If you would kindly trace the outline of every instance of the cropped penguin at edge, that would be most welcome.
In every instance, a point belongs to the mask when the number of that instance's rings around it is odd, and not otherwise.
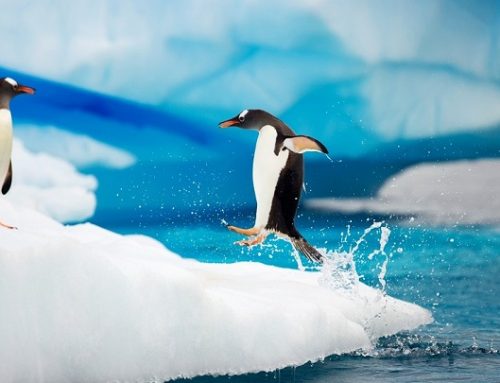
[[[13,78],[5,77],[0,79],[0,181],[1,193],[5,194],[10,190],[13,174],[11,158],[13,142],[13,135],[12,118],[10,110],[10,101],[16,96],[22,94],[35,94],[35,89],[31,87],[19,84]],[[11,229],[15,229],[15,227],[5,224],[0,221],[0,227]]]
[[[235,127],[258,131],[259,135],[256,144],[253,162],[253,182],[257,205],[255,223],[252,228],[246,229],[228,225],[228,229],[251,238],[237,242],[243,246],[252,246],[263,242],[270,232],[289,239],[294,248],[311,260],[320,263],[323,259],[323,255],[307,242],[295,227],[294,221],[303,185],[304,171],[303,153],[313,151],[328,154],[327,148],[320,142],[314,138],[303,135],[298,135],[282,121],[265,111],[256,109],[244,110],[234,117],[219,123],[220,128]]]

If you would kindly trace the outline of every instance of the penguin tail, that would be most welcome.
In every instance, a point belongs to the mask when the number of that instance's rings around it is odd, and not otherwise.
[[[305,256],[310,260],[314,262],[323,262],[324,256],[316,249],[308,243],[306,239],[299,235],[298,237],[290,237],[291,242],[294,248]]]

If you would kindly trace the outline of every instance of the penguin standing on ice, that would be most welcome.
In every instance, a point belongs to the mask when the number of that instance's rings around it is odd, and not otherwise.
[[[295,227],[294,222],[303,183],[303,153],[309,151],[315,151],[327,154],[328,151],[324,145],[314,138],[302,135],[297,135],[283,122],[265,111],[256,109],[252,110],[244,110],[238,115],[219,124],[222,129],[233,126],[245,129],[257,130],[259,134],[256,145],[253,163],[253,182],[257,205],[254,228],[244,229],[233,226],[227,226],[231,230],[252,238],[237,243],[241,245],[252,246],[263,242],[270,232],[289,239],[294,247],[312,261],[321,262],[323,256],[302,237]]]
[[[11,159],[13,140],[13,134],[12,119],[10,109],[10,102],[12,98],[20,94],[35,94],[35,89],[30,87],[18,84],[14,79],[7,77],[4,78],[0,78],[0,185],[2,194],[6,194],[10,189],[12,181],[12,168]],[[0,226],[7,228],[12,229],[15,227],[2,223],[0,220]]]

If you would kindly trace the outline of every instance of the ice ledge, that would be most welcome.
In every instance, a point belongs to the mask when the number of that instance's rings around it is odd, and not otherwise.
[[[4,200],[0,202],[0,219],[20,227],[18,231],[0,230],[0,300],[2,304],[2,316],[0,320],[0,339],[1,381],[46,382],[77,381],[84,382],[164,380],[210,374],[236,374],[263,371],[315,361],[330,355],[370,348],[373,340],[381,336],[415,328],[433,321],[430,312],[416,305],[382,295],[379,291],[361,284],[350,291],[332,290],[319,283],[321,273],[309,273],[263,265],[258,263],[206,264],[180,258],[152,239],[139,236],[122,236],[90,224],[64,226],[38,213],[15,206]]]

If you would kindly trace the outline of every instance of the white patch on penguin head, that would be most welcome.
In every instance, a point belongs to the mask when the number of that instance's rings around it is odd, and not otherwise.
[[[249,111],[246,109],[244,110],[239,114],[238,118],[240,122],[243,122],[245,120],[245,116],[247,115]]]
[[[13,79],[9,77],[7,77],[3,80],[8,83],[13,87],[17,87],[18,85],[17,81],[16,81]]]

